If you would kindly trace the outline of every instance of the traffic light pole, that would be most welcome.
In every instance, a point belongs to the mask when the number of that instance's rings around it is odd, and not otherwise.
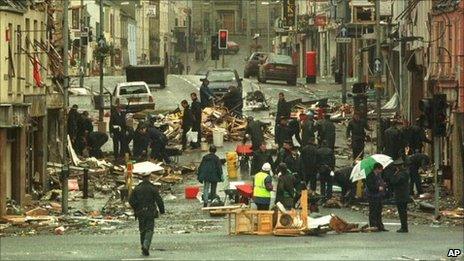
[[[438,180],[439,174],[440,164],[440,145],[441,137],[434,136],[433,139],[434,144],[433,148],[434,154],[434,163],[435,170],[434,181],[435,191],[434,200],[435,208],[434,213],[435,221],[439,216],[439,193],[440,189]]]
[[[225,68],[225,51],[223,48],[222,53],[222,68]]]
[[[381,148],[382,144],[382,137],[380,133],[381,131],[381,103],[382,81],[382,76],[380,72],[377,72],[376,79],[376,99],[377,121],[377,153],[380,153]],[[375,5],[376,23],[375,27],[376,37],[376,59],[380,59],[381,54],[380,45],[381,37],[380,14],[380,1],[375,1]]]

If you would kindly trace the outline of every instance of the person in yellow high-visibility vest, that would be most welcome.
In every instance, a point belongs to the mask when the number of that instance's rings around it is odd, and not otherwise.
[[[253,192],[253,199],[256,205],[258,210],[269,210],[270,203],[271,199],[271,191],[273,190],[272,179],[270,173],[271,169],[271,165],[268,163],[264,163],[262,167],[262,171],[258,172],[254,177]]]

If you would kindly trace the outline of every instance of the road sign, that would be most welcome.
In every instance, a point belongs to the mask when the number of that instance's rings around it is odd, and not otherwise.
[[[75,37],[86,37],[88,36],[88,32],[84,31],[77,31],[75,32],[74,33]]]
[[[345,27],[341,28],[340,35],[343,39],[344,38],[347,36],[347,29],[348,28]]]
[[[296,25],[295,24],[296,9],[295,0],[284,0],[283,5],[283,9],[284,25],[288,27]]]
[[[381,62],[380,58],[375,58],[374,63],[374,72],[379,74],[380,73],[382,72],[382,60]]]
[[[351,38],[341,37],[340,38],[336,38],[336,42],[339,43],[351,43]]]

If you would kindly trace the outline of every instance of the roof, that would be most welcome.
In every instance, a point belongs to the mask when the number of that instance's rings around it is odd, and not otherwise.
[[[0,0],[0,11],[7,11],[20,13],[24,13],[27,11],[28,3],[32,2],[32,0]]]

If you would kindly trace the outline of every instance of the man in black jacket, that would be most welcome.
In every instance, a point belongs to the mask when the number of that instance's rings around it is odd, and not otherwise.
[[[165,163],[170,163],[171,161],[168,156],[166,151],[166,147],[168,143],[168,139],[166,135],[157,128],[153,126],[151,126],[147,129],[147,133],[150,140],[151,146],[151,158],[153,158],[160,161],[165,161]]]
[[[307,187],[309,186],[312,191],[315,191],[317,186],[317,148],[314,142],[314,138],[308,140],[308,144],[305,145],[301,151],[300,162],[302,175]]]
[[[410,181],[410,185],[409,190],[411,195],[414,195],[414,185],[416,188],[417,195],[423,194],[421,177],[419,173],[419,169],[421,168],[426,169],[430,162],[430,160],[429,156],[423,153],[416,151],[415,153],[411,155],[406,158],[406,163],[409,168]]]
[[[124,111],[123,113],[122,107],[119,103],[112,111],[110,119],[109,126],[110,135],[113,140],[113,150],[115,161],[123,157],[125,152],[124,150],[125,138],[127,128],[126,123],[126,115]]]
[[[200,88],[200,96],[201,108],[209,107],[213,104],[214,96],[213,92],[209,89],[208,84],[209,86],[209,81],[206,79],[204,79],[202,84]]]
[[[321,189],[320,188],[321,195],[325,197],[325,199],[330,199],[332,196],[332,180],[331,173],[335,167],[335,156],[333,151],[328,147],[326,143],[323,142],[320,148],[318,148],[316,152],[317,156],[317,162],[319,175],[320,179]]]
[[[407,212],[407,205],[409,201],[410,197],[409,192],[409,179],[407,171],[403,167],[403,160],[400,159],[393,162],[394,174],[390,177],[389,177],[391,185],[392,185],[399,217],[401,224],[401,228],[396,232],[403,233],[408,233]]]
[[[87,138],[87,144],[89,152],[89,156],[92,157],[99,159],[103,158],[103,153],[101,149],[101,148],[108,140],[108,136],[106,133],[95,131],[96,132],[92,132],[88,133]]]
[[[67,132],[70,137],[72,144],[75,145],[77,133],[78,125],[78,123],[80,116],[79,112],[77,111],[78,109],[78,105],[74,104],[68,113],[67,124]]]
[[[258,150],[254,150],[252,159],[251,164],[251,175],[255,176],[254,175],[259,172],[264,164],[265,163],[269,163],[272,167],[274,164],[271,153],[267,150],[266,143],[262,142]]]
[[[385,137],[384,143],[385,145],[384,155],[385,154],[389,156],[394,160],[398,159],[402,154],[402,149],[404,152],[404,146],[402,133],[399,128],[399,124],[397,120],[393,121],[390,127],[386,130],[384,135]]]
[[[158,213],[163,214],[165,213],[164,203],[157,188],[150,182],[150,172],[148,172],[143,174],[143,179],[141,183],[135,187],[130,196],[129,202],[134,211],[135,217],[139,220],[140,241],[143,256],[148,256],[154,229],[154,219],[159,217]]]
[[[231,113],[239,117],[242,117],[243,102],[242,93],[239,87],[234,86],[230,86],[229,88],[229,92],[226,93],[223,97],[224,105],[229,111],[229,113]]]
[[[335,184],[341,187],[342,191],[342,202],[348,204],[352,204],[355,198],[355,183],[353,183],[350,179],[351,173],[353,169],[353,166],[348,166],[335,171],[333,179]]]
[[[93,127],[92,120],[89,116],[89,115],[88,111],[84,111],[80,116],[78,120],[77,133],[75,141],[76,152],[78,155],[82,155],[83,150],[87,147],[88,139],[88,134],[92,132],[93,132]]]
[[[197,141],[196,143],[192,143],[192,148],[196,148],[200,147],[201,137],[201,131],[202,113],[202,109],[196,93],[191,93],[191,101],[192,99],[191,105],[192,117],[193,115],[192,131],[198,132],[197,133]]]
[[[331,115],[326,113],[324,116],[324,119],[320,120],[316,125],[316,128],[318,132],[318,136],[320,140],[320,143],[325,142],[329,148],[333,150],[334,151],[336,136],[336,132],[334,123],[330,120]]]
[[[260,146],[264,141],[264,137],[263,128],[264,124],[258,120],[254,120],[251,116],[247,118],[247,127],[245,133],[245,135],[247,135],[251,138],[252,146],[252,150],[254,151],[259,150]],[[259,170],[261,168],[262,164],[259,166]],[[246,136],[245,137],[244,141],[246,142]]]
[[[280,120],[282,117],[289,118],[291,113],[291,108],[290,103],[288,103],[285,99],[284,93],[280,92],[278,96],[277,110],[275,118],[275,142],[278,143],[277,136],[279,126],[281,121]]]
[[[292,132],[289,126],[288,125],[288,118],[282,116],[281,120],[280,118],[280,123],[278,127],[277,129],[276,127],[276,141],[278,145],[278,146],[280,149],[283,145],[284,141],[290,141],[293,146],[292,137]]]
[[[314,116],[312,112],[308,112],[307,117],[302,123],[301,130],[302,128],[301,136],[302,146],[304,146],[308,144],[309,140],[314,139],[315,137],[316,128],[314,120]]]
[[[411,152],[415,152],[417,151],[421,153],[423,149],[423,142],[431,144],[432,142],[431,140],[427,138],[424,128],[420,127],[419,124],[420,120],[418,119],[417,119],[415,124],[414,124],[409,127],[410,135],[408,140],[406,141],[409,147]]]
[[[146,161],[148,157],[148,148],[150,144],[150,138],[147,132],[147,127],[144,122],[140,122],[135,132],[134,131],[133,146],[133,157],[138,161]]]
[[[370,227],[376,227],[380,231],[387,231],[384,226],[382,220],[382,213],[383,203],[382,203],[385,191],[385,183],[382,178],[383,166],[379,163],[375,163],[372,172],[367,174],[366,181],[366,195],[369,201],[369,223]]]
[[[295,198],[297,191],[295,186],[297,185],[297,181],[294,175],[288,171],[287,165],[284,163],[280,163],[277,169],[278,175],[278,179],[276,195],[276,202],[281,202],[284,206],[286,210],[290,210],[294,208]]]
[[[192,127],[193,123],[193,116],[188,103],[186,99],[181,102],[181,106],[183,107],[182,124],[182,135],[181,139],[182,149],[186,151],[187,145],[187,138],[186,134],[189,132]]]
[[[365,119],[361,119],[358,113],[355,113],[352,120],[348,124],[346,131],[346,137],[348,141],[351,137],[352,156],[354,160],[358,159],[362,159],[364,155],[364,149],[366,137],[366,133],[365,130],[371,131]]]

